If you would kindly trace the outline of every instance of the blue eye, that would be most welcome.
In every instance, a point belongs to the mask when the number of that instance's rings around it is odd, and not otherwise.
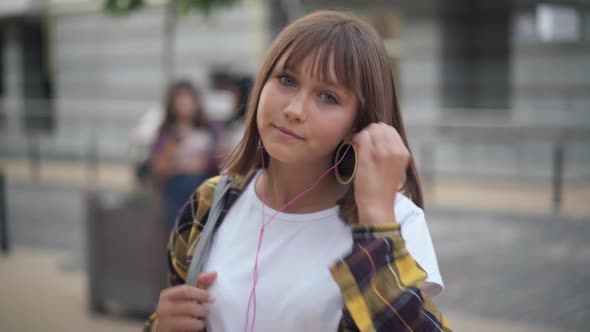
[[[338,102],[337,98],[332,94],[330,93],[322,93],[321,96],[322,101],[328,104],[337,104]]]
[[[295,84],[295,80],[291,77],[289,76],[283,75],[278,77],[281,83],[286,86],[292,86]]]

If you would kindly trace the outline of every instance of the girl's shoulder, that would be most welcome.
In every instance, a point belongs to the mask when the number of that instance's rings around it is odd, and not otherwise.
[[[424,219],[424,213],[422,209],[418,206],[408,197],[401,192],[397,192],[394,204],[394,211],[396,216],[397,222],[401,225],[416,219]]]
[[[206,197],[206,193],[210,192],[214,193],[215,190],[221,178],[221,175],[217,175],[209,178],[202,182],[202,184],[198,187],[197,192],[201,196],[205,195]]]
[[[212,198],[218,185],[223,175],[229,177],[230,187],[234,192],[238,192],[242,191],[253,177],[255,175],[255,171],[254,171],[244,176],[238,175],[225,175],[221,174],[209,178],[202,183],[197,190],[199,196],[207,199]]]

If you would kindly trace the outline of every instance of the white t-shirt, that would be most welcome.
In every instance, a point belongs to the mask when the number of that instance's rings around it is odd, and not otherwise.
[[[192,159],[196,156],[200,156],[206,160],[211,151],[211,147],[213,144],[213,140],[210,133],[206,130],[200,129],[192,129],[182,133],[179,147],[176,154],[176,158],[179,160],[186,159]]]
[[[342,315],[343,303],[339,288],[330,273],[330,267],[350,252],[353,244],[350,226],[344,224],[338,216],[338,206],[318,212],[302,214],[279,213],[266,227],[259,257],[258,280],[256,291],[256,316],[255,331],[336,331]],[[246,312],[252,288],[253,270],[262,219],[262,203],[254,191],[254,178],[229,211],[214,237],[210,254],[203,271],[218,271],[218,278],[209,289],[216,302],[208,305],[207,330],[211,332],[224,332],[243,331],[246,323]],[[442,292],[443,285],[431,239],[421,210],[406,197],[398,193],[395,202],[396,218],[401,225],[407,249],[428,274],[426,292],[432,296]],[[265,205],[266,220],[275,214],[275,210]],[[252,323],[252,308],[249,322]]]

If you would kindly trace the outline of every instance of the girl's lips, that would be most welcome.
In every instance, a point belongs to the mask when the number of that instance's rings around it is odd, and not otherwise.
[[[302,137],[289,130],[285,128],[273,125],[273,127],[274,127],[280,131],[282,133],[286,135],[292,136],[293,138],[302,139],[303,139]]]

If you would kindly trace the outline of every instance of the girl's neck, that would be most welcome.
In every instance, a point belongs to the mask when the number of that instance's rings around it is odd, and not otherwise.
[[[288,165],[275,160],[270,162],[264,172],[266,188],[266,194],[264,195],[264,186],[263,177],[259,176],[255,184],[256,195],[268,206],[276,210],[280,209],[286,204],[313,185],[331,166],[329,163],[314,165]],[[332,172],[330,172],[313,188],[290,205],[282,212],[291,213],[309,213],[324,210],[336,206],[338,201],[346,192],[350,185],[342,185],[337,182]]]

